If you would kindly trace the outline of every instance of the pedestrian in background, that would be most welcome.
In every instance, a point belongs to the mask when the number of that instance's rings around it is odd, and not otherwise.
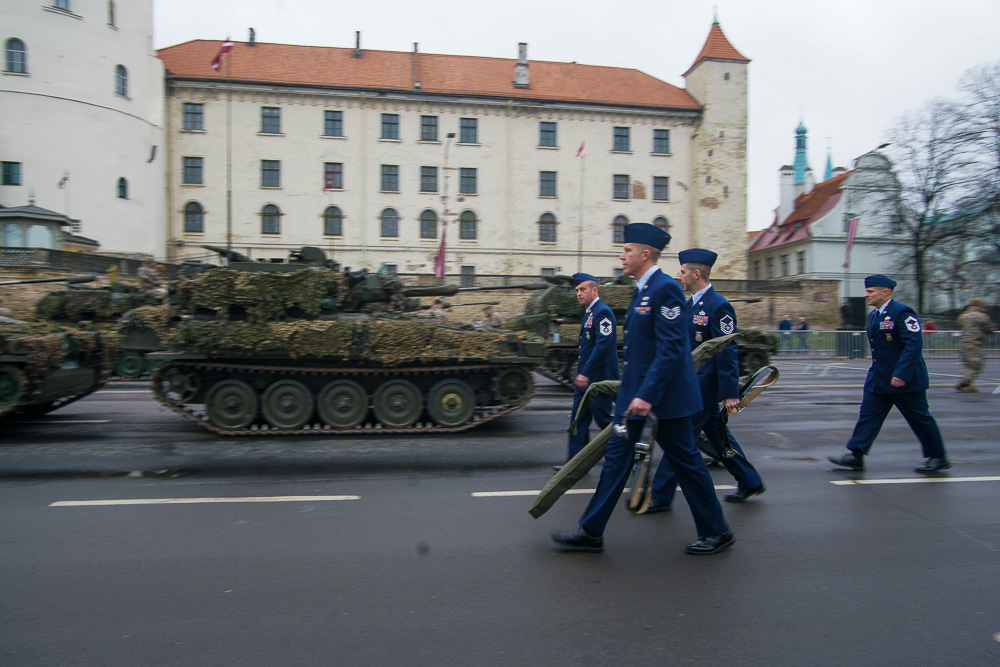
[[[792,326],[792,322],[789,314],[785,314],[778,324],[779,336],[779,349],[791,350],[791,341],[790,341]]]
[[[980,298],[973,298],[969,303],[965,311],[959,316],[958,321],[962,328],[962,333],[959,347],[962,361],[965,368],[962,380],[954,386],[959,392],[974,393],[980,391],[973,383],[982,370],[984,362],[983,350],[985,339],[993,330],[993,323],[985,311],[985,304]]]
[[[619,379],[619,368],[617,348],[616,318],[611,308],[600,300],[597,278],[587,273],[577,273],[572,276],[578,301],[585,309],[578,342],[579,348],[572,409],[570,415],[571,422],[588,386],[594,382]],[[597,395],[579,417],[575,434],[569,435],[567,461],[575,456],[590,440],[590,422],[594,421],[598,429],[604,429],[612,420],[613,398],[608,394]],[[554,466],[558,471],[563,466]]]
[[[853,433],[846,445],[849,452],[838,457],[829,456],[828,460],[839,466],[856,470],[864,470],[864,460],[892,407],[898,409],[920,442],[926,461],[914,471],[927,474],[950,468],[941,434],[935,419],[929,412],[926,391],[929,385],[928,372],[922,354],[921,324],[913,309],[892,299],[896,282],[884,275],[870,275],[865,280],[865,297],[868,304],[876,309],[868,317],[867,334],[870,343],[872,360],[865,382],[859,417]]]
[[[805,317],[799,317],[798,321],[795,326],[797,342],[797,347],[800,349],[809,349],[808,339],[807,338],[808,334],[805,333],[809,328],[807,321]]]

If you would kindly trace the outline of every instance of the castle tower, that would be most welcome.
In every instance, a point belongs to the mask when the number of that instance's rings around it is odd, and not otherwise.
[[[685,75],[687,91],[698,101],[704,111],[701,122],[692,139],[692,155],[690,180],[692,209],[692,245],[711,249],[719,254],[712,277],[732,279],[746,278],[746,259],[745,246],[747,211],[748,59],[730,45],[717,20],[712,25],[704,46]]]

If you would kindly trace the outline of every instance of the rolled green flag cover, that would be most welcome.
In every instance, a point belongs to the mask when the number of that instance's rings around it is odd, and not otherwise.
[[[587,474],[592,467],[604,457],[613,424],[609,424],[578,453],[555,474],[536,497],[528,512],[536,519],[548,511],[561,496]],[[581,400],[570,426],[569,433],[575,433],[579,417],[592,400],[600,393],[616,394],[620,383],[617,379],[591,383]],[[692,352],[695,368],[699,369],[711,358],[725,347],[736,335],[735,333],[711,339],[702,343]]]

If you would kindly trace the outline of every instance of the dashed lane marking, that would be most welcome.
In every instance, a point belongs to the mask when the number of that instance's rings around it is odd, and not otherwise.
[[[288,502],[314,502],[360,500],[361,496],[353,495],[331,495],[325,496],[313,495],[310,496],[230,497],[172,498],[120,499],[88,500],[76,500],[58,501],[51,503],[50,507],[124,506],[140,505],[197,504],[232,503],[265,503]]]
[[[486,498],[495,497],[537,496],[542,491],[540,490],[523,490],[501,491],[495,491],[473,492],[472,497]],[[597,490],[592,488],[590,489],[571,489],[565,492],[564,495],[587,494],[592,494]],[[735,485],[716,485],[715,490],[733,490],[738,488]],[[626,488],[623,493],[630,491],[632,489]]]
[[[904,484],[943,483],[974,482],[1000,482],[1000,476],[979,476],[975,477],[941,477],[919,478],[898,478],[876,479],[850,480],[832,480],[831,484],[844,486],[851,485],[871,485]]]

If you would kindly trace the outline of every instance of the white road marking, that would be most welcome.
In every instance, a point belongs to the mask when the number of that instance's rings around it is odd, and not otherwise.
[[[998,385],[994,391],[992,392],[991,393],[995,395],[1000,394],[1000,384],[998,384]]]
[[[109,423],[112,421],[108,419],[88,420],[68,420],[52,419],[50,420],[43,420],[27,421],[17,420],[17,424],[45,425],[68,424],[92,424]]]
[[[830,482],[835,485],[870,485],[903,484],[940,483],[975,482],[1000,482],[1000,476],[980,476],[976,477],[941,477],[919,478],[901,478],[850,480],[834,480]]]
[[[472,492],[472,497],[488,498],[489,497],[507,497],[530,496],[537,496],[542,490],[538,490],[497,491]],[[590,489],[571,489],[566,491],[564,495],[579,494],[592,494],[597,490],[592,488]],[[716,485],[715,490],[733,490],[738,488],[735,485]],[[622,493],[631,491],[631,489],[627,488]]]
[[[323,496],[316,495],[310,496],[230,497],[174,498],[122,499],[56,501],[50,504],[49,507],[118,506],[147,505],[235,503],[307,502],[360,500],[361,496],[353,495],[339,495]]]

